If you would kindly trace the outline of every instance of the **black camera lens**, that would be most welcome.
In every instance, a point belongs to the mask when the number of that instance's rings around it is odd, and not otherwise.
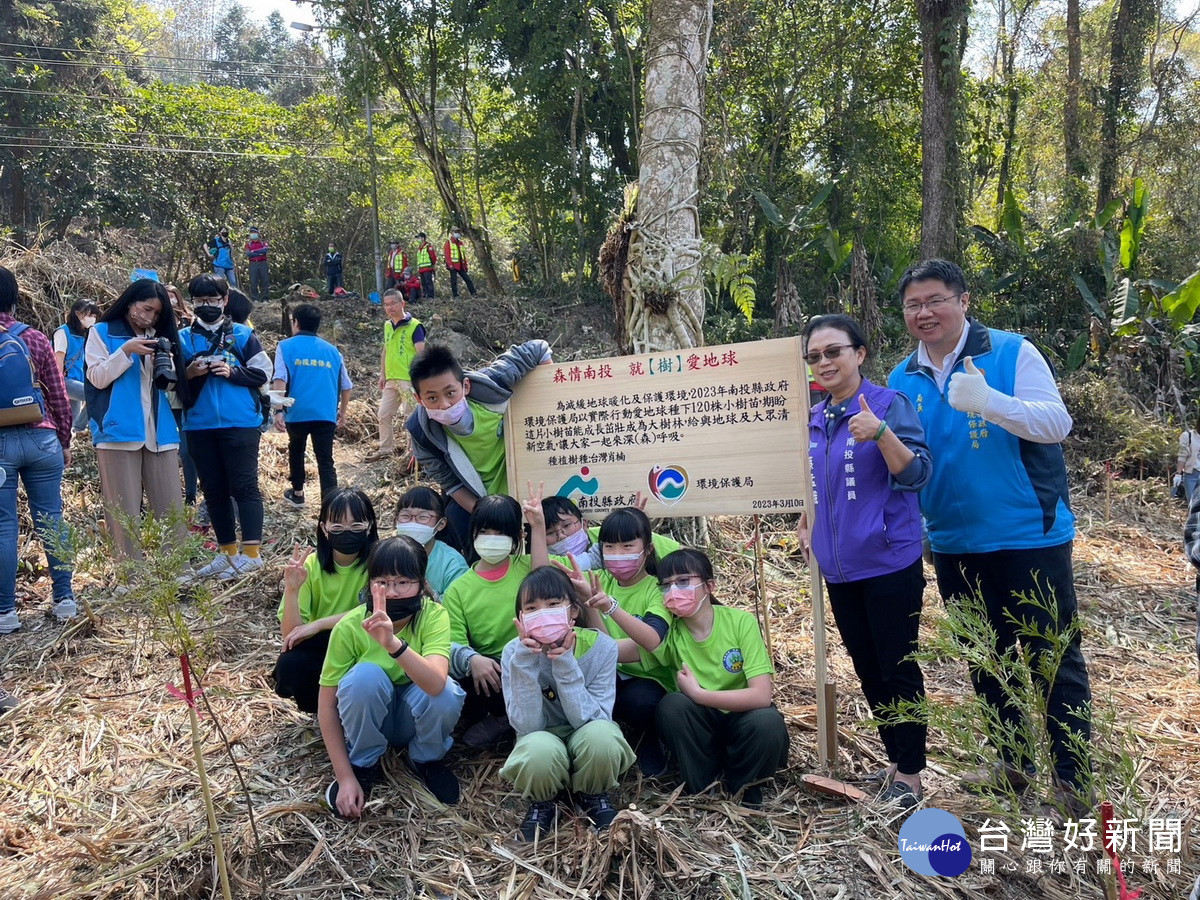
[[[156,341],[156,347],[154,355],[153,380],[156,387],[162,390],[167,390],[173,388],[177,382],[177,376],[174,358],[172,352],[172,345],[169,339],[164,337],[159,337]]]

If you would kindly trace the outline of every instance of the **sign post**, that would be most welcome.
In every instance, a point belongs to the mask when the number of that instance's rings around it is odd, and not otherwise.
[[[543,482],[548,493],[571,498],[586,515],[600,519],[612,509],[633,505],[638,491],[649,498],[646,512],[652,516],[760,515],[767,513],[799,513],[812,505],[808,423],[808,382],[798,337],[611,358],[553,363],[537,368],[521,381],[508,406],[505,433],[510,494],[528,482]],[[837,748],[832,685],[827,684],[823,595],[814,574],[813,596],[818,753],[823,764],[831,763]]]

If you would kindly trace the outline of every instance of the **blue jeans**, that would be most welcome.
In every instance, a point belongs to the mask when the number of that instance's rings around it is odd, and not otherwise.
[[[73,430],[80,431],[87,428],[88,417],[85,402],[85,387],[82,381],[66,378],[65,383],[73,418]]]
[[[447,678],[445,687],[439,695],[431,696],[412,683],[396,685],[379,665],[366,661],[355,664],[337,685],[338,711],[345,735],[351,764],[362,767],[371,766],[381,758],[389,747],[408,747],[410,761],[420,763],[441,759],[452,745],[451,732],[457,723],[465,697],[463,690],[453,679]]]
[[[1185,504],[1189,503],[1191,497],[1200,481],[1200,470],[1188,473],[1186,471],[1182,476],[1182,483],[1185,494],[1184,501]]]
[[[212,274],[225,278],[230,287],[238,287],[235,269],[231,267],[227,268],[214,265]]]
[[[61,486],[64,464],[62,448],[55,430],[37,427],[13,426],[0,429],[0,462],[8,476],[0,489],[0,615],[15,610],[15,588],[17,565],[18,524],[17,507],[17,475],[24,484],[31,514],[43,543],[52,576],[52,591],[55,601],[72,597],[72,570],[51,552],[55,532],[67,537],[62,525]]]

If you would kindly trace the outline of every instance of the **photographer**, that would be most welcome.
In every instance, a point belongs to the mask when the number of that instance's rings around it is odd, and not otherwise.
[[[271,375],[271,361],[250,328],[232,321],[225,313],[229,290],[223,279],[203,274],[193,279],[188,288],[195,317],[192,325],[179,333],[187,383],[184,427],[205,498],[208,512],[221,551],[215,559],[195,572],[193,578],[218,577],[222,580],[234,579],[264,567],[260,554],[264,510],[258,480],[258,456],[263,416],[259,391]],[[236,502],[242,532],[239,550],[232,503]]]
[[[141,556],[116,511],[136,520],[141,514],[143,493],[154,516],[166,516],[182,506],[178,468],[179,433],[166,393],[175,386],[182,364],[174,315],[166,289],[156,281],[143,279],[133,282],[90,330],[85,344],[87,409],[99,468],[108,529],[121,553],[127,556]],[[176,516],[178,539],[185,538],[182,516]]]

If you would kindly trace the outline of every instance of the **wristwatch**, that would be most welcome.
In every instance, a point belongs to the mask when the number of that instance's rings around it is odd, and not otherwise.
[[[409,644],[405,641],[401,640],[401,647],[397,651],[389,653],[392,658],[398,660],[409,648]]]

